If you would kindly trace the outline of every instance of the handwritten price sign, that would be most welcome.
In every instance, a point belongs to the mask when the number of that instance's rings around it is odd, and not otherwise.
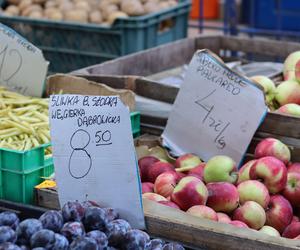
[[[50,100],[49,113],[50,119],[51,137],[53,148],[53,155],[60,202],[62,204],[71,200],[77,200],[81,201],[90,200],[98,202],[106,206],[110,206],[116,208],[123,218],[128,219],[135,227],[143,229],[145,226],[140,192],[138,172],[132,135],[129,110],[117,96],[93,96],[71,95],[51,95]]]
[[[44,83],[48,67],[48,62],[45,60],[41,51],[18,34],[13,30],[0,23],[0,84],[12,90],[26,95],[37,96],[41,96],[43,91]]]
[[[169,147],[177,154],[181,154],[189,152],[194,153],[206,160],[215,155],[227,155],[233,158],[237,163],[241,162],[245,152],[256,130],[264,118],[267,110],[264,100],[263,92],[247,79],[230,70],[215,56],[209,50],[202,50],[196,52],[189,66],[184,83],[181,87],[176,99],[165,130],[162,136],[165,144]]]

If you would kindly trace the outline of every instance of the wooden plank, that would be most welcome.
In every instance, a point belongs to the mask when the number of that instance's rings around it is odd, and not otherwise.
[[[50,209],[54,209],[58,210],[60,209],[60,205],[57,191],[53,189],[35,189],[36,195],[37,205],[41,207],[44,207]]]

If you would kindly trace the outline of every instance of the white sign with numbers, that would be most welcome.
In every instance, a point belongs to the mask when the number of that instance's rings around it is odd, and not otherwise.
[[[189,152],[197,154],[206,161],[216,155],[226,155],[231,157],[238,163],[240,163],[256,130],[265,117],[267,110],[264,99],[264,95],[262,91],[249,80],[232,71],[208,50],[199,50],[194,55],[190,64],[183,84],[180,89],[176,99],[166,127],[162,136],[165,144],[176,154],[181,154]]]

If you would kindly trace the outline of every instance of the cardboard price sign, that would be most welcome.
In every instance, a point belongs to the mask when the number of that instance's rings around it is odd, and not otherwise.
[[[256,130],[266,115],[267,109],[265,104],[263,92],[246,78],[239,75],[231,70],[208,50],[200,50],[195,53],[190,64],[183,84],[180,89],[176,99],[166,127],[162,136],[165,144],[172,149],[175,154],[181,154],[189,152],[197,154],[206,161],[216,155],[227,155],[231,157],[238,163],[240,163]]]
[[[0,84],[13,91],[19,92],[19,93],[32,96],[41,97],[43,92],[44,85],[49,63],[45,60],[41,51],[13,30],[0,23]]]
[[[63,204],[69,201],[77,200],[81,201],[90,200],[98,202],[102,205],[116,208],[122,217],[128,220],[134,227],[142,229],[145,227],[141,195],[139,178],[131,128],[130,115],[129,110],[117,96],[93,96],[71,95],[50,95],[49,113],[51,138],[53,147],[53,156],[60,203]]]

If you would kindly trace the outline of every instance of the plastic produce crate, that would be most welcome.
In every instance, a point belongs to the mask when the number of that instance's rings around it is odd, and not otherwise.
[[[53,73],[56,72],[69,72],[73,70],[116,58],[120,56],[135,52],[180,39],[187,36],[188,17],[191,4],[189,0],[180,0],[177,6],[155,13],[137,17],[132,17],[125,19],[118,19],[110,28],[102,25],[76,23],[72,22],[32,19],[25,17],[9,17],[0,15],[0,22],[14,29],[43,51],[45,58],[50,62],[49,71]],[[169,28],[161,30],[167,23]],[[2,1],[2,7],[6,4]]]
[[[140,135],[140,112],[134,111],[136,112],[131,112],[130,116],[131,120],[131,124],[132,130],[133,138],[135,138]]]

